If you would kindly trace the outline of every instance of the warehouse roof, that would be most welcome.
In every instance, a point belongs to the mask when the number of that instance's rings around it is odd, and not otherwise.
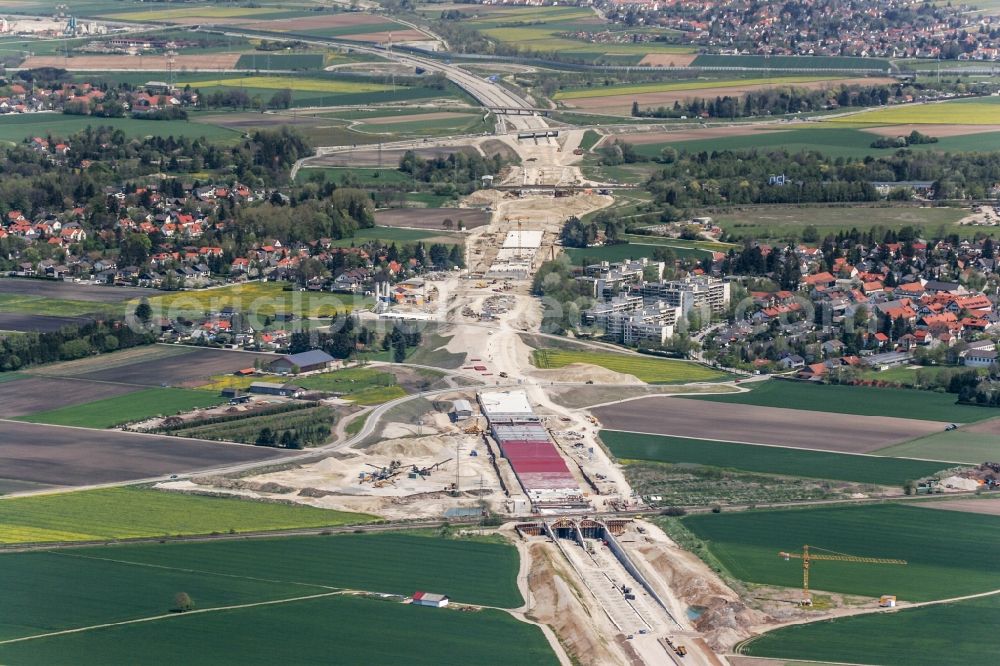
[[[334,361],[334,358],[322,350],[314,349],[308,351],[295,354],[282,356],[281,358],[298,366],[310,366]]]
[[[532,415],[533,411],[524,391],[507,391],[503,392],[483,392],[478,394],[478,398],[484,412],[491,419],[493,415],[508,414],[517,414]]]
[[[268,382],[253,382],[250,386],[251,390],[255,388],[261,388],[273,390],[281,390],[297,392],[304,390],[300,387],[292,384],[284,384]]]

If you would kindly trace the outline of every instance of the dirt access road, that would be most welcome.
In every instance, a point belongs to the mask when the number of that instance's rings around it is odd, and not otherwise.
[[[597,509],[604,510],[612,500],[628,504],[633,493],[620,468],[611,462],[596,441],[596,428],[584,411],[567,408],[553,401],[548,394],[553,383],[530,363],[531,350],[522,339],[521,332],[538,332],[542,322],[542,303],[530,294],[530,281],[512,281],[513,288],[502,293],[513,304],[488,326],[461,316],[462,308],[480,309],[485,299],[495,295],[490,286],[479,287],[476,281],[453,276],[436,283],[440,296],[435,319],[450,322],[454,335],[447,346],[450,352],[466,353],[466,359],[477,358],[496,378],[505,373],[504,383],[517,383],[526,393],[538,413],[548,415],[551,427],[583,434],[583,450],[593,449],[593,456],[582,462],[572,449],[561,448],[572,470],[583,464],[592,478],[602,475],[601,494],[591,496]],[[549,619],[563,640],[582,649],[573,651],[581,663],[633,663],[660,664],[671,663],[671,658],[656,640],[665,630],[666,622],[657,623],[657,631],[627,639],[609,623],[596,620],[605,617],[600,600],[587,591],[589,582],[577,575],[578,567],[557,559],[552,549],[522,549],[522,557],[536,557],[536,563],[530,565],[540,586],[531,615]],[[495,211],[490,225],[473,230],[466,245],[473,248],[491,234],[497,244],[517,220],[523,229],[545,231],[539,255],[546,259],[555,247],[553,243],[568,214],[580,215],[612,204],[613,198],[588,195],[556,199],[544,194],[529,194],[518,198],[498,197],[493,200]],[[508,174],[504,182],[517,185],[551,185],[585,183],[572,151],[578,146],[583,132],[573,129],[556,139],[519,141],[509,136],[503,139],[520,154],[523,166]],[[565,583],[582,591],[578,599],[587,609],[582,615],[565,606],[567,618],[549,608],[559,595],[559,581],[552,582],[552,572],[543,575],[537,560],[560,561],[556,569]],[[685,663],[724,664],[702,640],[692,640]],[[594,650],[593,643],[584,648],[581,627],[600,633],[604,649]],[[686,603],[667,586],[662,592],[674,609],[684,608]],[[686,627],[693,639],[698,637],[691,627]],[[584,623],[583,614],[595,619]],[[580,622],[568,620],[572,613]]]

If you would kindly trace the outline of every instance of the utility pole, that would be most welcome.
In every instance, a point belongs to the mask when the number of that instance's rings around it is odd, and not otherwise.
[[[456,478],[454,495],[458,496],[460,489],[460,468],[461,438],[456,435]]]

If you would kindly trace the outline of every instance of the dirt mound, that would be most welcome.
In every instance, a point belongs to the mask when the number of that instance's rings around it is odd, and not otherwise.
[[[212,476],[208,477],[198,477],[191,479],[194,484],[212,486],[216,488],[231,490],[247,490],[258,492],[277,494],[286,494],[295,492],[295,488],[273,482],[261,482],[239,479],[233,479],[217,476]]]
[[[725,649],[749,637],[753,632],[748,628],[764,624],[769,620],[768,616],[761,612],[747,607],[742,601],[728,601],[718,597],[713,606],[708,607],[702,614],[695,624],[695,628],[706,637],[711,647],[716,650]]]
[[[643,384],[640,380],[632,375],[619,373],[600,366],[583,363],[572,363],[561,368],[533,371],[532,375],[544,380],[564,382],[582,382],[591,381],[598,384],[621,384],[626,385]]]
[[[645,55],[638,65],[643,66],[688,67],[696,58],[697,54],[650,53]]]
[[[736,643],[752,635],[752,627],[768,623],[771,619],[765,614],[746,606],[737,594],[712,573],[704,563],[692,554],[677,547],[647,546],[639,549],[647,561],[653,566],[675,594],[690,606],[704,609],[695,626],[714,650],[726,650]]]
[[[398,439],[383,441],[368,448],[368,453],[372,455],[412,457],[432,456],[446,450],[450,446],[454,450],[454,445],[449,445],[443,438],[435,436],[430,437]]]
[[[503,195],[497,190],[483,189],[485,190],[478,190],[470,194],[463,199],[463,204],[471,206],[496,205]]]

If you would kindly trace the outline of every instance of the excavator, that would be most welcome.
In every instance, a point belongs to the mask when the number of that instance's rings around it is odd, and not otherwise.
[[[831,551],[814,546],[803,545],[801,553],[779,552],[779,556],[787,561],[793,559],[802,559],[803,577],[802,595],[801,605],[812,606],[812,598],[809,588],[810,566],[813,560],[837,561],[870,564],[907,565],[906,560],[855,556]],[[816,554],[815,550],[824,551]]]

